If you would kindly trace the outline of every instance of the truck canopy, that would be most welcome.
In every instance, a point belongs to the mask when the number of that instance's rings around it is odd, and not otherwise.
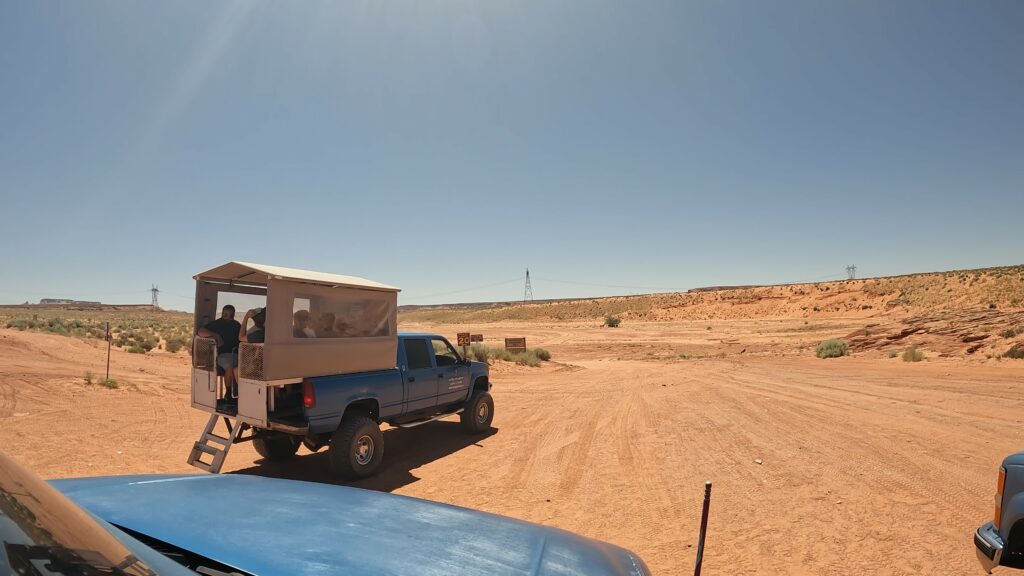
[[[271,381],[394,368],[397,349],[397,295],[399,288],[357,277],[251,263],[232,261],[196,275],[195,323],[196,329],[218,317],[218,296],[221,292],[266,296],[265,340],[262,345],[244,344],[239,348],[241,376],[256,380]],[[244,311],[238,311],[239,320]]]

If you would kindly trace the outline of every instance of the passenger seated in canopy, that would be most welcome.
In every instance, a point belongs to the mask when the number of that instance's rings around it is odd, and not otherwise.
[[[265,338],[265,326],[266,312],[265,308],[255,308],[247,312],[240,326],[238,336],[239,342],[256,343],[264,344]],[[247,330],[247,325],[250,318],[254,324],[252,329]]]
[[[228,390],[233,390],[235,369],[238,362],[237,354],[238,338],[241,325],[234,320],[235,308],[231,305],[225,305],[222,310],[222,314],[220,318],[209,323],[199,329],[196,335],[202,338],[211,338],[215,340],[217,345],[217,366],[223,372],[226,386]]]
[[[316,338],[316,334],[313,329],[309,327],[310,321],[310,314],[308,310],[297,310],[293,316],[293,338]]]
[[[256,308],[248,311],[240,325],[238,336],[239,342],[258,344],[263,344],[265,340],[265,330],[266,308]],[[236,366],[234,370],[235,374],[235,380],[237,381],[239,377],[239,368]],[[252,329],[246,330],[250,318],[254,325]]]
[[[341,335],[336,331],[334,326],[336,317],[334,313],[329,312],[325,312],[320,317],[316,331],[317,338],[336,338]]]

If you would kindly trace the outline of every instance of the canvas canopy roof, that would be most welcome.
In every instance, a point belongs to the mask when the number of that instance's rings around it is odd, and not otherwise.
[[[399,292],[400,288],[395,287],[358,277],[261,264],[232,261],[196,275],[195,280],[221,281],[230,283],[235,282],[250,284],[266,285],[269,279],[286,280],[332,287],[348,287],[391,292]]]

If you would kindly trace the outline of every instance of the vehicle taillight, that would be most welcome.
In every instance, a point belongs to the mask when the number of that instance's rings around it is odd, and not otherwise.
[[[308,380],[303,380],[302,384],[303,400],[303,404],[305,408],[314,408],[316,403],[314,387],[313,383]]]
[[[1005,484],[1005,478],[1006,472],[1004,468],[1000,467],[998,475],[997,486],[997,491],[995,495],[995,506],[993,524],[997,531],[1000,527],[1001,513],[1001,506]]]

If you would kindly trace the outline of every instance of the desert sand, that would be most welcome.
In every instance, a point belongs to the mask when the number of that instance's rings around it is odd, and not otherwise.
[[[628,322],[618,329],[601,328],[598,322],[512,322],[471,325],[408,324],[403,330],[434,330],[453,338],[458,331],[483,332],[490,346],[506,336],[521,336],[552,351],[554,360],[537,369],[497,362],[492,368],[496,414],[493,433],[482,437],[464,436],[454,418],[417,428],[385,431],[386,455],[381,473],[354,486],[441,501],[567,529],[633,549],[660,575],[692,573],[704,481],[714,482],[704,574],[978,574],[971,538],[975,528],[991,517],[996,470],[1004,455],[1022,448],[1024,361],[939,356],[926,350],[926,361],[908,364],[875,348],[851,357],[824,360],[813,357],[814,343],[864,329],[863,318]],[[196,473],[184,461],[207,416],[189,407],[187,355],[156,352],[142,355],[114,351],[111,374],[122,384],[116,391],[84,383],[86,370],[102,377],[105,351],[101,342],[0,329],[0,447],[45,477],[171,472]],[[263,463],[248,443],[233,447],[224,470],[330,483],[324,450],[312,455],[303,448],[295,459],[283,464]]]

